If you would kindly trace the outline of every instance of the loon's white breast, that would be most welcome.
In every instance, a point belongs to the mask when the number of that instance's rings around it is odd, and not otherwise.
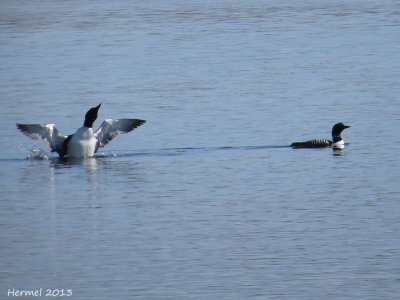
[[[332,143],[332,147],[335,149],[344,149],[344,142],[342,138],[341,140],[336,142]]]
[[[83,126],[77,130],[75,134],[73,134],[68,144],[67,149],[67,155],[70,157],[80,158],[85,157],[93,157],[96,149],[97,140],[94,135],[93,130],[94,129]]]

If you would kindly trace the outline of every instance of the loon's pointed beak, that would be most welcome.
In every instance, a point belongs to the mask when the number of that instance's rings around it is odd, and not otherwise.
[[[94,112],[96,113],[94,114],[97,114],[99,109],[102,104],[101,102],[99,105],[92,108],[91,110]]]
[[[346,125],[344,125],[345,130],[346,128],[350,128],[352,126]]]

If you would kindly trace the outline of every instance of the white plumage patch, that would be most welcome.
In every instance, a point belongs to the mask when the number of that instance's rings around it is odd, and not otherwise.
[[[341,140],[340,141],[333,143],[332,146],[334,149],[343,149],[344,147],[344,142],[345,141]]]
[[[70,157],[74,157],[78,158],[85,157],[92,157],[95,152],[97,140],[94,136],[92,128],[82,127],[76,131],[76,132],[72,137],[68,144],[68,148],[67,155]]]

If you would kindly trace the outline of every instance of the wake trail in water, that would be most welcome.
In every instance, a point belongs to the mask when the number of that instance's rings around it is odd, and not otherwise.
[[[94,158],[128,157],[141,156],[175,156],[209,152],[226,151],[251,151],[284,148],[292,147],[289,145],[269,145],[265,146],[230,146],[208,147],[176,147],[172,148],[150,149],[126,150],[121,150],[114,152],[113,151],[100,153],[95,154]],[[27,156],[25,159],[30,160],[59,160],[58,155],[53,155],[40,148],[34,147],[28,150],[22,148],[21,152],[25,152]],[[0,161],[10,161],[15,160],[19,161],[22,159],[13,159],[0,159]],[[66,157],[60,160],[68,160],[70,158]]]
[[[127,157],[132,156],[173,156],[197,153],[200,152],[229,151],[227,150],[235,151],[242,150],[246,151],[257,150],[271,149],[284,148],[290,147],[290,145],[271,145],[267,146],[232,146],[210,147],[185,147],[173,148],[151,149],[143,149],[132,152],[115,154],[109,156]]]

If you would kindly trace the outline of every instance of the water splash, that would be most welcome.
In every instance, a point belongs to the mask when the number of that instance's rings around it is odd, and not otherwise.
[[[46,151],[36,146],[35,146],[28,150],[27,150],[23,148],[21,149],[23,152],[27,152],[27,159],[30,160],[49,160],[49,156]]]
[[[117,157],[117,154],[112,151],[111,151],[108,156],[113,157]]]

